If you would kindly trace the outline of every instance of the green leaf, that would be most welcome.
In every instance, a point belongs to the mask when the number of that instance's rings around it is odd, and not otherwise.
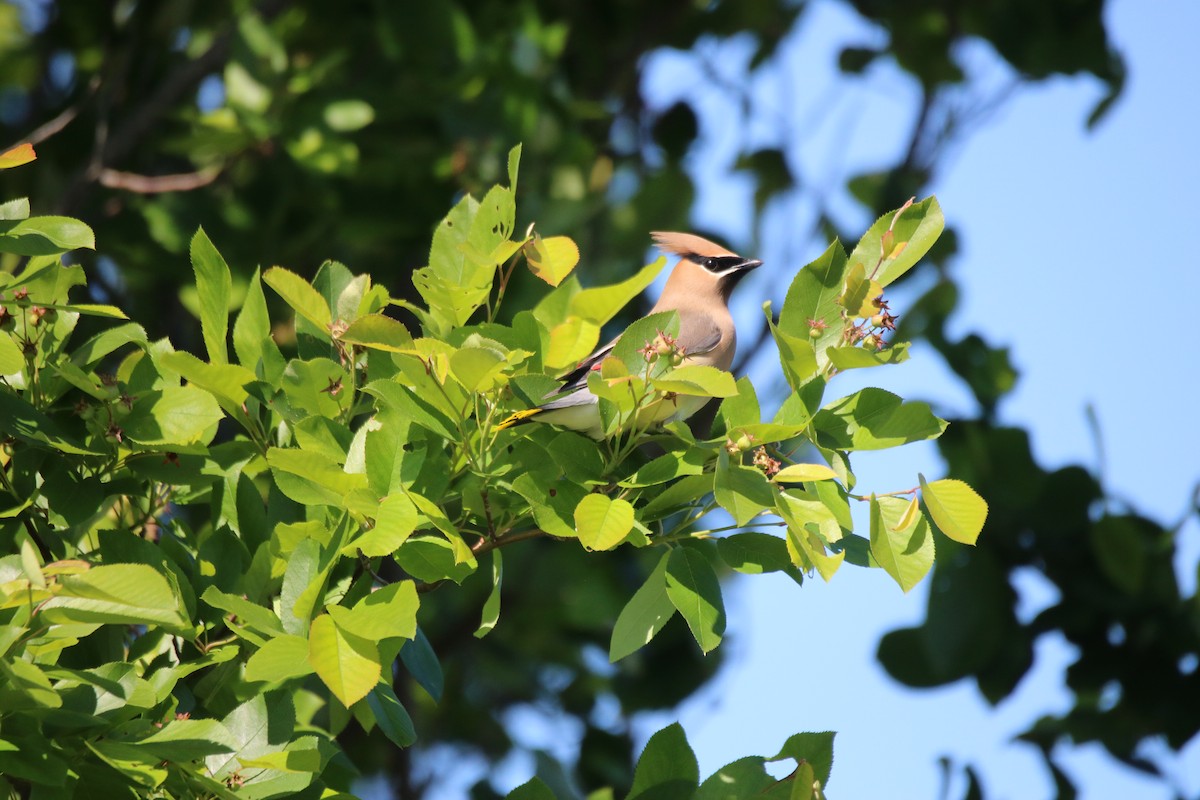
[[[632,277],[618,284],[581,290],[570,299],[569,308],[570,314],[587,319],[598,326],[603,326],[623,308],[649,286],[665,266],[667,260],[661,256],[653,263],[644,267]]]
[[[313,620],[309,632],[309,660],[317,674],[338,700],[348,707],[365,697],[379,681],[381,674],[378,650],[369,641],[341,630],[330,615],[320,615]]]
[[[699,786],[699,767],[694,753],[688,743],[683,728],[677,722],[653,734],[647,743],[636,765],[633,782],[627,800],[638,798],[645,800],[690,800]],[[678,549],[673,552],[682,552]]]
[[[847,267],[847,257],[840,243],[835,240],[822,255],[806,266],[797,274],[788,290],[780,313],[779,330],[799,340],[806,340],[814,348],[819,368],[824,366],[824,349],[841,341],[843,330],[838,297],[842,294]],[[815,340],[808,335],[812,326],[810,320],[826,325]]]
[[[332,319],[329,305],[316,289],[301,277],[286,269],[277,266],[269,269],[262,274],[262,280],[279,294],[282,299],[300,316],[312,323],[321,331],[329,332]]]
[[[559,800],[554,792],[546,783],[536,776],[514,789],[506,796],[506,800]]]
[[[389,683],[381,681],[367,694],[366,701],[379,727],[388,739],[401,748],[409,747],[417,741],[416,731],[410,716]]]
[[[179,445],[208,444],[215,436],[218,424],[224,416],[219,405],[212,394],[192,386],[166,386],[161,390],[147,393],[137,399],[124,423],[124,433],[129,439],[144,445]]]
[[[815,349],[811,339],[787,333],[772,324],[771,331],[777,346],[785,378],[793,390],[797,391],[817,375],[819,366]]]
[[[472,564],[458,561],[454,547],[448,540],[435,536],[412,536],[393,554],[395,559],[405,571],[417,579],[427,583],[448,579],[458,584],[475,570]]]
[[[310,674],[314,671],[308,659],[309,649],[308,640],[301,636],[286,634],[280,634],[271,639],[248,659],[243,677],[248,682],[280,682]]]
[[[256,371],[259,363],[266,358],[264,354],[268,345],[278,353],[277,347],[271,337],[270,319],[262,287],[262,282],[258,268],[251,277],[243,305],[236,318],[233,329],[233,344],[239,363],[252,371]]]
[[[827,785],[833,764],[833,744],[836,733],[831,732],[821,732],[817,733],[800,733],[792,735],[785,743],[777,755],[767,760],[772,762],[787,759],[810,764],[813,769],[813,779],[819,782],[822,788]]]
[[[30,215],[30,206],[28,198],[18,198],[4,203],[0,203],[0,220],[20,220],[27,219]],[[0,159],[4,158],[0,155]]]
[[[412,337],[407,328],[400,322],[384,315],[375,313],[363,315],[357,319],[338,337],[342,342],[378,350],[401,353],[411,352],[413,345]]]
[[[761,423],[761,412],[758,399],[753,385],[747,377],[742,377],[735,382],[739,393],[725,398],[720,405],[718,411],[718,419],[724,422],[724,430],[728,431],[737,426]],[[714,436],[721,431],[715,429]]]
[[[413,639],[417,632],[416,615],[420,604],[414,581],[406,580],[392,583],[369,593],[350,609],[336,605],[329,605],[328,610],[341,630],[369,641],[376,642],[391,638]]]
[[[368,103],[360,99],[345,99],[332,102],[325,106],[323,113],[323,119],[330,129],[339,132],[350,132],[360,130],[374,121],[375,115],[374,108]]]
[[[786,783],[780,781],[765,770],[764,766],[765,758],[753,756],[743,758],[726,765],[710,776],[702,783],[692,800],[741,800],[745,798],[753,798],[757,800],[784,800]]]
[[[636,472],[618,484],[624,487],[643,487],[662,484],[684,475],[701,475],[710,456],[710,451],[697,447],[681,452],[667,453],[654,459],[638,468]]]
[[[272,610],[252,602],[244,597],[225,593],[210,585],[200,598],[209,606],[237,617],[239,625],[251,627],[264,636],[272,637],[282,634],[284,630],[280,619]]]
[[[100,455],[95,451],[91,450],[68,438],[60,431],[56,423],[21,397],[8,391],[0,391],[0,432],[37,445],[43,445],[64,453],[76,455]]]
[[[158,361],[177,373],[190,383],[224,401],[223,407],[230,416],[239,415],[241,405],[249,398],[246,387],[257,380],[256,375],[244,366],[225,363],[220,364],[204,362],[186,351],[175,351],[161,354]]]
[[[25,367],[25,358],[21,350],[9,335],[0,334],[0,375],[11,375],[19,372]]]
[[[366,557],[375,557],[387,555],[398,549],[414,531],[420,519],[416,507],[405,493],[390,494],[381,500],[373,527],[351,542],[344,550],[344,554],[351,554],[354,549],[360,550]]]
[[[684,365],[671,370],[661,377],[653,379],[652,384],[660,391],[686,395],[723,398],[737,395],[738,391],[735,380],[731,374],[712,366],[700,365]]]
[[[610,643],[610,662],[614,663],[635,652],[650,642],[673,616],[676,610],[667,592],[666,575],[669,554],[664,554],[645,582],[635,593],[619,614],[614,626]]]
[[[755,531],[737,533],[717,540],[718,554],[729,567],[744,574],[759,574],[780,571],[786,572],[800,583],[800,575],[796,573],[787,549],[785,540],[777,536]]]
[[[870,502],[870,552],[878,564],[907,592],[922,580],[932,566],[934,557],[933,539],[927,521],[920,515],[905,528],[900,525],[904,520],[909,503],[897,497],[876,497],[872,494]]]
[[[1136,518],[1106,515],[1094,523],[1089,530],[1089,543],[1103,574],[1118,588],[1127,595],[1133,596],[1142,591],[1146,578],[1149,549],[1153,540],[1144,535]]]
[[[923,501],[938,529],[951,539],[969,545],[974,545],[987,518],[988,508],[986,501],[967,484],[959,480],[943,479],[927,483],[923,476],[919,476]]]
[[[577,316],[572,316],[549,331],[549,345],[543,356],[543,361],[547,370],[557,370],[575,366],[592,352],[598,343],[600,330],[599,326],[588,320]]]
[[[0,706],[9,712],[50,708],[58,708],[62,706],[62,698],[54,689],[49,679],[39,666],[21,659],[11,658],[0,662],[0,675],[3,679],[0,683]]]
[[[428,267],[413,273],[413,284],[428,304],[432,313],[448,331],[450,327],[463,325],[471,315],[488,297],[495,274],[494,265],[481,264],[467,257],[463,246],[471,235],[481,204],[468,194],[458,203],[436,227],[432,240]],[[484,246],[484,250],[490,252],[492,248]]]
[[[565,236],[544,237],[536,236],[524,245],[524,255],[533,274],[550,285],[557,287],[561,282],[576,266],[580,257],[578,248],[573,240]]]
[[[831,363],[839,370],[843,371],[852,369],[863,368],[902,363],[908,359],[908,353],[909,343],[904,341],[882,350],[877,350],[863,346],[855,346],[847,345],[829,348],[826,353]]]
[[[906,402],[896,395],[878,388],[867,388],[827,405],[815,415],[813,423],[816,433],[816,443],[821,447],[832,450],[868,450],[889,448],[916,441],[937,438],[945,430],[947,423],[933,415],[927,403],[911,401]]]
[[[501,552],[497,549],[492,551],[492,588],[484,604],[481,615],[481,623],[474,633],[475,638],[482,638],[493,630],[499,620],[501,601],[501,587],[503,579],[503,564]]]
[[[227,338],[229,309],[232,290],[232,279],[228,265],[207,236],[203,228],[199,228],[191,241],[190,256],[195,275],[197,294],[199,299],[201,328],[210,361],[214,364],[224,364],[228,362]]]
[[[127,315],[120,309],[114,306],[102,304],[49,303],[43,303],[44,307],[51,308],[61,311],[77,313],[88,316],[92,316],[109,319],[128,319]]]
[[[840,304],[851,318],[871,317],[878,309],[873,300],[882,294],[882,290],[878,282],[867,277],[865,265],[851,260],[848,266],[844,291],[840,299]]]
[[[438,407],[427,398],[396,382],[388,380],[379,380],[372,382],[363,388],[363,392],[377,397],[400,416],[445,439],[457,440],[459,436],[454,424]]]
[[[776,510],[788,525],[787,542],[789,555],[796,566],[803,569],[815,568],[824,580],[828,581],[840,567],[845,557],[844,550],[830,554],[828,547],[842,538],[842,532],[834,513],[820,498],[801,490],[792,489],[776,495]]]
[[[214,719],[175,719],[167,722],[148,736],[137,741],[137,745],[158,760],[170,761],[183,764],[213,755],[232,752],[234,748],[231,734],[222,723]]]
[[[722,452],[718,459],[715,477],[714,490],[715,498],[722,508],[729,512],[738,526],[744,525],[764,509],[773,506],[775,501],[775,489],[760,470],[743,466],[733,461],[726,453]]]
[[[452,354],[450,358],[450,368],[456,380],[470,393],[490,391],[502,383],[502,371],[506,365],[503,354],[494,349],[482,347],[463,347]]]
[[[404,645],[400,652],[402,662],[413,678],[429,695],[435,703],[441,701],[444,685],[444,676],[437,656],[424,633],[418,628],[414,639]]]
[[[575,530],[581,543],[587,550],[609,550],[619,545],[632,530],[634,518],[634,509],[627,501],[620,499],[613,499],[601,494],[589,494],[582,499],[576,507],[574,512]]]
[[[836,473],[825,464],[801,463],[787,466],[783,468],[772,477],[775,482],[791,483],[819,481],[836,479]]]
[[[232,752],[205,757],[205,765],[209,773],[214,779],[221,781],[239,770],[242,761],[255,759],[271,753],[282,751],[292,737],[295,726],[295,713],[291,693],[284,691],[257,693],[228,713],[221,721],[224,727],[229,733]]]
[[[288,448],[272,448],[267,451],[267,462],[281,491],[296,502],[304,504],[319,504],[341,507],[347,495],[354,490],[367,487],[366,476],[358,473],[347,473],[333,460],[324,454]]]
[[[0,221],[0,251],[21,256],[39,256],[56,255],[76,249],[95,249],[95,238],[91,228],[82,222],[73,218],[57,216],[37,216],[25,219]]]
[[[914,266],[936,241],[944,228],[944,217],[936,198],[932,196],[899,211],[887,213],[880,217],[860,240],[849,259],[850,265],[862,264],[868,277],[875,271],[875,278],[881,286],[886,287]],[[883,239],[891,226],[891,245],[887,253],[883,252]]]
[[[61,577],[59,592],[44,604],[40,613],[41,620],[53,624],[76,622],[127,625],[158,625],[173,634],[191,638],[193,631],[181,597],[166,578],[152,567],[142,564],[108,564],[94,567],[80,574]]]
[[[725,613],[719,585],[715,572],[705,556],[693,547],[676,547],[671,552],[667,563],[666,588],[669,599],[686,621],[694,637],[705,654],[719,646],[725,627]]]
[[[136,746],[116,741],[102,739],[93,742],[89,741],[84,743],[100,760],[118,772],[127,780],[145,790],[155,789],[167,779],[167,771],[151,753]]]

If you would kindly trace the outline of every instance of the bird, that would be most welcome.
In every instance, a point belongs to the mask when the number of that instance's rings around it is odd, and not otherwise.
[[[707,239],[691,233],[669,232],[652,232],[651,237],[660,251],[680,257],[650,314],[669,311],[678,312],[680,328],[673,345],[685,355],[682,363],[713,366],[726,371],[732,365],[736,347],[736,330],[728,306],[730,296],[737,283],[751,271],[763,264],[760,260],[745,258]],[[587,377],[613,350],[620,336],[595,351],[570,372],[560,378],[560,386],[545,397],[540,405],[514,413],[500,423],[500,429],[537,421],[577,431],[599,440],[604,438],[597,397],[588,390]],[[654,422],[686,419],[700,409],[709,399],[704,397],[673,397],[655,416]]]

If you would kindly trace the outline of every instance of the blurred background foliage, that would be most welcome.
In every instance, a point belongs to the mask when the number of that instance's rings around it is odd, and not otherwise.
[[[612,280],[638,265],[650,229],[688,229],[701,171],[736,175],[754,188],[746,197],[761,240],[772,205],[798,193],[817,198],[829,190],[789,158],[796,130],[750,136],[757,108],[747,88],[756,74],[783,67],[779,47],[814,7],[803,0],[754,0],[750,2],[517,0],[297,2],[26,0],[0,5],[0,147],[34,141],[37,167],[6,172],[0,197],[30,196],[34,213],[65,213],[93,226],[100,247],[85,263],[96,299],[119,304],[152,333],[195,349],[201,340],[188,293],[187,242],[200,224],[243,278],[257,265],[282,264],[306,274],[331,257],[387,283],[394,294],[410,291],[409,272],[425,264],[432,227],[458,197],[501,181],[508,148],[523,142],[518,214],[546,234],[567,233],[579,242],[590,283]],[[1197,731],[1200,690],[1194,670],[1200,639],[1196,597],[1181,597],[1172,568],[1173,531],[1107,500],[1097,479],[1079,467],[1047,472],[1034,461],[1026,432],[997,426],[994,409],[1017,377],[1005,352],[977,336],[949,337],[945,321],[955,312],[954,238],[950,231],[921,271],[938,275],[904,318],[901,336],[929,341],[978,400],[978,417],[954,423],[940,445],[951,472],[983,493],[993,510],[978,549],[940,547],[925,624],[885,636],[878,654],[888,672],[909,686],[936,686],[970,677],[993,704],[1007,697],[1030,667],[1036,638],[1057,631],[1080,650],[1066,677],[1074,707],[1039,721],[1025,736],[1043,750],[1065,798],[1073,789],[1050,760],[1055,743],[1099,741],[1114,758],[1154,771],[1136,752],[1143,740],[1161,736],[1176,750]],[[571,722],[585,733],[572,781],[627,787],[633,746],[627,721],[640,710],[668,708],[697,691],[719,668],[718,657],[702,658],[679,625],[615,669],[604,656],[612,621],[647,569],[632,557],[608,559],[604,571],[574,548],[533,546],[511,551],[504,623],[483,643],[472,638],[485,581],[471,593],[434,593],[424,626],[447,668],[445,700],[436,708],[417,687],[397,687],[419,709],[423,744],[398,754],[382,738],[360,742],[400,797],[419,797],[432,773],[465,757],[496,765],[516,747],[511,726],[523,709]],[[1089,72],[1109,90],[1085,124],[1098,124],[1122,87],[1125,66],[1105,35],[1103,0],[899,0],[827,0],[848,4],[882,34],[870,43],[846,42],[838,63],[846,81],[860,80],[877,60],[891,61],[921,88],[896,159],[846,183],[863,208],[878,213],[922,192],[953,146],[1023,82]],[[728,95],[742,113],[715,119],[687,99],[659,109],[647,102],[642,81],[648,58],[667,49],[712,55],[734,38],[750,52],[737,81],[714,67],[707,91]],[[976,85],[961,64],[961,46],[983,40],[1018,76],[1000,92]],[[1054,584],[1062,599],[1028,622],[1017,619],[1014,571],[1035,568]],[[688,158],[705,131],[733,131],[737,151],[727,163],[698,165]],[[833,214],[821,213],[813,229],[787,235],[818,241],[840,229]],[[539,288],[527,279],[510,290],[510,310],[530,304]],[[784,284],[801,263],[773,263]],[[542,754],[540,772],[550,778],[560,768]]]

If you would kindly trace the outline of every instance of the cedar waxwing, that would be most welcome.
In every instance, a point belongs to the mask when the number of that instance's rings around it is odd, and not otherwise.
[[[678,311],[681,329],[675,343],[685,355],[685,364],[711,365],[727,371],[733,362],[736,344],[735,328],[728,306],[728,298],[739,280],[751,270],[761,265],[761,261],[744,258],[704,238],[688,233],[652,232],[652,237],[660,250],[682,257],[671,274],[658,301],[650,312]],[[501,423],[502,428],[530,421],[544,422],[582,432],[596,439],[603,438],[597,398],[588,390],[587,377],[612,352],[615,339],[594,352],[563,378],[561,386],[540,406],[515,413]],[[676,396],[663,405],[667,406],[653,421],[685,420],[706,404],[709,398]]]

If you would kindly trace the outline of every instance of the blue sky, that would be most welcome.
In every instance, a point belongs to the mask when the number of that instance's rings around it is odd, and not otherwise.
[[[1200,392],[1200,370],[1189,306],[1200,296],[1200,268],[1191,252],[1200,242],[1192,198],[1200,181],[1197,142],[1200,5],[1179,0],[1149,5],[1122,0],[1108,3],[1109,29],[1131,72],[1124,96],[1094,132],[1083,125],[1103,89],[1089,78],[1063,78],[1020,88],[944,161],[932,188],[961,237],[961,254],[953,265],[963,296],[951,333],[980,332],[990,343],[1008,346],[1022,377],[1001,408],[1001,419],[1030,429],[1036,456],[1045,467],[1076,463],[1098,470],[1097,450],[1084,413],[1091,403],[1103,431],[1104,482],[1111,492],[1157,520],[1175,521],[1183,515],[1200,476],[1200,424],[1190,407]],[[706,775],[736,756],[773,753],[788,735],[799,730],[839,730],[831,792],[837,798],[933,798],[941,787],[939,755],[976,766],[989,797],[1052,797],[1051,779],[1033,749],[1010,741],[1038,716],[1068,708],[1061,673],[1074,657],[1068,644],[1047,636],[1038,645],[1036,664],[1013,697],[991,710],[969,683],[915,693],[891,681],[873,659],[880,634],[923,618],[925,586],[905,595],[883,574],[846,567],[827,586],[814,579],[802,589],[772,575],[742,580],[730,589],[729,665],[711,688],[675,714],[646,721],[647,732],[677,717],[685,726]],[[770,144],[783,128],[801,173],[832,188],[823,200],[849,228],[870,222],[835,186],[843,176],[886,163],[907,140],[914,88],[885,64],[858,81],[838,80],[832,66],[840,46],[880,40],[839,5],[819,2],[786,46],[786,74],[763,78],[752,89],[759,112],[747,132],[709,127],[689,166],[704,184],[694,222],[740,243],[753,239],[747,187],[724,173],[731,156],[747,139]],[[906,397],[928,399],[948,414],[971,411],[971,398],[928,350],[917,349],[908,364],[862,377]],[[1172,795],[1088,746],[1055,752],[1086,798],[1164,798]],[[649,65],[646,96],[657,105],[685,95],[718,121],[735,115],[727,100],[705,87],[688,54],[663,54]],[[795,201],[770,211],[758,231],[767,262],[803,265],[825,245],[796,234],[810,231],[814,207]],[[862,487],[907,488],[917,472],[941,474],[933,447],[913,446],[855,461]],[[1200,743],[1193,742],[1180,758],[1167,758],[1163,747],[1147,748],[1185,794],[1200,794]],[[787,281],[763,272],[738,290],[737,312],[750,321],[764,297],[781,298]],[[962,55],[981,85],[1002,87],[1013,78],[985,46],[971,46]],[[1200,535],[1194,519],[1180,534],[1179,574],[1185,589],[1195,587]],[[1036,576],[1021,578],[1022,611],[1031,615],[1055,599]],[[735,77],[745,45],[734,40],[709,53]],[[848,373],[830,391],[848,394],[865,384]],[[962,796],[961,777],[949,796]]]

